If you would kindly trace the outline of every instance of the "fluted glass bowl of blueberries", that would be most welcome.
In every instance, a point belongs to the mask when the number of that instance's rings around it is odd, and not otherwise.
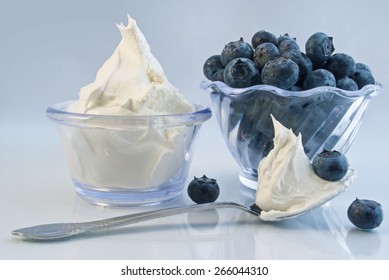
[[[230,152],[240,168],[240,182],[249,188],[256,189],[258,180],[257,173],[258,164],[269,152],[273,147],[274,130],[271,119],[271,114],[287,128],[291,128],[296,135],[301,133],[304,149],[310,161],[317,154],[324,150],[336,150],[342,153],[347,152],[360,126],[370,100],[382,92],[382,85],[376,81],[371,70],[366,64],[355,61],[352,56],[344,53],[335,53],[333,38],[322,32],[318,32],[309,37],[305,45],[305,51],[301,50],[296,39],[286,34],[278,37],[267,31],[261,30],[252,37],[251,44],[242,39],[226,44],[221,54],[212,55],[205,62],[203,68],[204,75],[208,80],[202,82],[201,87],[209,92],[213,106],[224,139]]]

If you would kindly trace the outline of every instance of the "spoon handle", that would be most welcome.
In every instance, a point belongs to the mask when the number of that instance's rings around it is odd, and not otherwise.
[[[217,203],[198,204],[187,206],[175,207],[144,212],[110,218],[106,219],[80,223],[61,223],[41,225],[14,230],[12,234],[26,240],[38,240],[42,241],[49,240],[62,239],[77,235],[100,230],[120,227],[136,223],[184,213],[209,210],[223,208],[233,208],[241,210],[257,216],[259,215],[260,209],[254,205],[249,207],[233,202],[221,202]]]

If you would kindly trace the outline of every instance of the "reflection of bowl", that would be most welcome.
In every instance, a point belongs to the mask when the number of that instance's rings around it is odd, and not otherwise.
[[[121,206],[159,203],[173,198],[182,192],[188,173],[193,152],[193,143],[202,124],[211,117],[211,109],[198,105],[194,105],[196,112],[182,114],[117,116],[81,114],[67,112],[67,108],[73,102],[63,102],[48,108],[46,112],[47,116],[58,124],[59,133],[62,141],[73,181],[80,196],[91,202],[103,205]]]
[[[221,82],[203,82],[201,87],[209,92],[222,133],[229,150],[240,167],[240,179],[243,184],[254,189],[257,189],[257,169],[260,160],[267,155],[273,146],[274,131],[270,115],[272,115],[287,128],[291,128],[295,134],[301,133],[304,148],[309,160],[324,149],[330,150],[334,149],[344,153],[348,150],[357,132],[368,104],[371,99],[383,90],[380,84],[366,86],[358,91],[346,91],[332,87],[320,87],[305,91],[289,91],[266,85],[259,85],[241,89],[231,88]]]

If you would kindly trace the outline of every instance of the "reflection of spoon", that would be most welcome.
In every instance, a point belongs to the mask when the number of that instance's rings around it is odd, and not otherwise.
[[[155,210],[116,217],[88,222],[76,223],[59,223],[39,225],[20,229],[12,231],[12,235],[19,237],[24,240],[33,241],[48,241],[62,239],[78,235],[85,234],[102,230],[115,228],[137,223],[169,216],[191,212],[225,208],[233,208],[241,210],[261,218],[260,215],[262,211],[257,205],[246,206],[233,202],[217,202],[219,203],[200,204]],[[286,214],[282,217],[277,218],[277,221],[280,220],[292,218],[312,210],[312,208],[305,209],[298,213],[291,215]]]

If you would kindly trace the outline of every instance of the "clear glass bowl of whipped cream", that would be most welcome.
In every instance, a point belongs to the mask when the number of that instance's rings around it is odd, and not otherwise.
[[[57,103],[46,110],[47,116],[56,123],[65,152],[72,179],[78,194],[88,201],[99,205],[116,206],[148,205],[157,204],[174,198],[182,192],[188,173],[194,149],[194,143],[202,123],[211,118],[211,111],[208,107],[193,104],[193,112],[174,114],[128,115],[103,115],[85,114],[69,112],[68,108],[73,101]]]
[[[210,93],[210,97],[214,108],[213,112],[216,116],[224,139],[230,152],[240,168],[239,178],[242,184],[252,189],[257,189],[259,163],[270,151],[273,147],[274,130],[271,118],[271,114],[284,126],[292,129],[296,135],[301,133],[304,150],[308,158],[312,160],[315,155],[324,149],[331,150],[336,150],[343,153],[347,152],[361,124],[365,112],[371,99],[382,92],[382,85],[378,83],[374,85],[368,85],[357,91],[347,91],[332,87],[319,87],[304,91],[289,91],[267,85],[258,85],[246,88],[232,88],[221,82],[215,82],[203,81],[201,87]]]

